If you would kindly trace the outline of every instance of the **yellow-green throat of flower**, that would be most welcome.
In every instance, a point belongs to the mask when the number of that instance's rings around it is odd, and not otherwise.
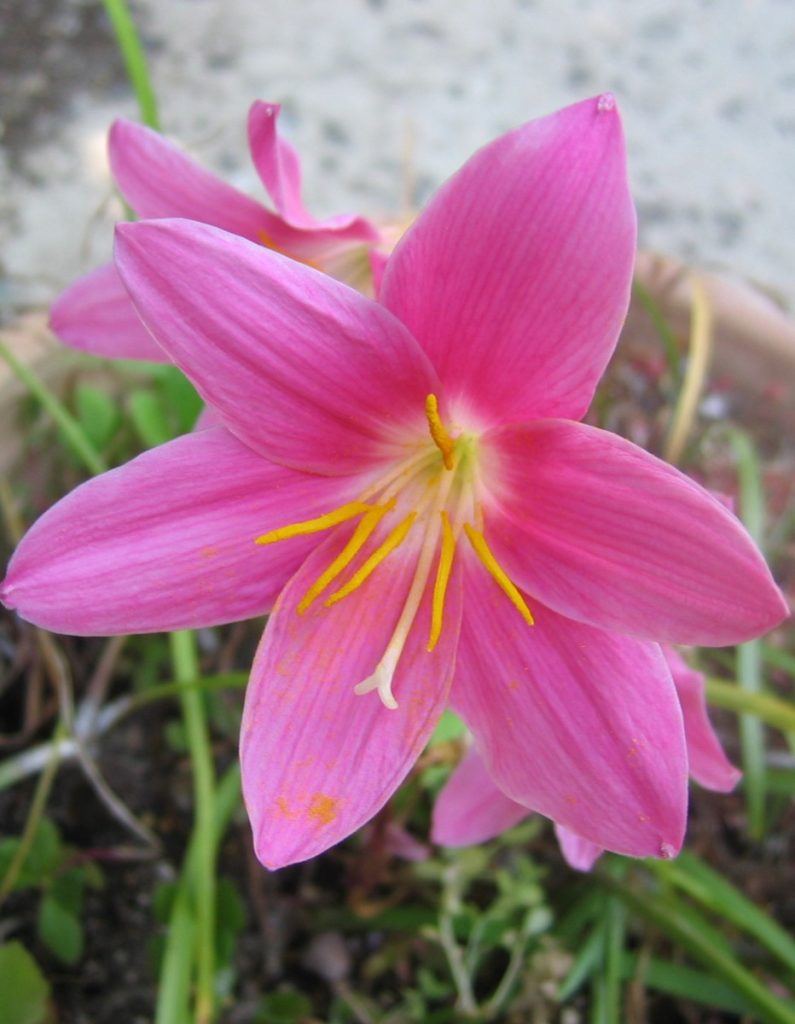
[[[391,685],[397,664],[432,574],[435,561],[428,652],[433,652],[442,633],[447,589],[460,536],[463,531],[477,557],[529,626],[534,624],[533,616],[520,592],[499,563],[484,537],[482,504],[478,496],[478,436],[464,431],[452,436],[440,417],[437,396],[429,393],[424,406],[430,438],[415,446],[407,457],[392,464],[385,474],[354,500],[317,517],[274,529],[256,538],[257,545],[266,545],[298,536],[323,531],[350,520],[360,519],[344,548],[305,593],[296,608],[301,615],[346,572],[386,517],[397,511],[400,519],[341,585],[325,597],[324,605],[329,608],[358,589],[419,525],[423,532],[413,578],[396,626],[387,647],[373,674],[354,688],[359,694],[376,690],[386,707],[397,708]]]

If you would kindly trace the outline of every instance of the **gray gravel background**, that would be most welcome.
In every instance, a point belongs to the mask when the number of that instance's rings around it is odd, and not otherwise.
[[[624,114],[643,243],[707,267],[730,267],[767,285],[795,305],[795,0],[492,0],[488,3],[451,0],[141,0],[133,5],[150,57],[164,128],[201,159],[244,189],[260,193],[245,147],[244,126],[247,106],[255,96],[284,103],[284,125],[303,155],[307,200],[314,212],[400,213],[408,197],[419,203],[479,145],[517,123],[608,88],[616,93]],[[0,270],[0,308],[6,317],[48,301],[71,277],[108,256],[116,206],[104,161],[104,135],[113,117],[136,112],[99,3],[86,0],[0,0]]]

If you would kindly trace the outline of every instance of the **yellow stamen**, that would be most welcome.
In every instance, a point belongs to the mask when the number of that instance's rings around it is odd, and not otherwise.
[[[386,538],[383,542],[363,564],[344,586],[330,596],[324,603],[326,607],[330,607],[347,596],[363,584],[374,571],[404,540],[417,517],[417,512],[411,512]]]
[[[443,509],[440,514],[442,522],[442,532],[441,549],[432,599],[432,619],[429,642],[427,648],[429,652],[433,652],[441,633],[443,622],[444,603],[454,555],[455,545],[455,538],[451,525],[448,513]]]
[[[393,508],[396,500],[392,499],[383,505],[373,507],[363,518],[357,526],[346,546],[310,588],[297,606],[298,614],[305,612],[326,587],[335,580],[340,573],[347,567],[365,543],[385,514]]]
[[[324,530],[362,514],[370,512],[375,506],[359,501],[355,501],[344,505],[328,513],[310,520],[302,521],[272,530],[256,538],[255,543],[261,545],[273,543],[301,535],[309,534]]]
[[[426,414],[432,439],[442,454],[444,465],[447,470],[453,470],[453,464],[454,443],[443,424],[439,414],[437,397],[433,394],[429,394],[426,399]]]
[[[534,619],[522,596],[519,591],[496,560],[483,535],[468,523],[464,523],[463,527],[474,550],[484,566],[525,620],[530,626],[534,625]]]

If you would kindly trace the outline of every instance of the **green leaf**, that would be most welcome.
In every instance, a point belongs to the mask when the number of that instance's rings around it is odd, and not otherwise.
[[[178,888],[178,883],[171,881],[158,884],[154,891],[152,903],[152,909],[155,920],[162,924],[167,924],[171,915]]]
[[[229,878],[223,877],[218,880],[217,897],[217,926],[236,935],[245,925],[246,917],[244,905],[236,886]]]
[[[119,411],[116,404],[102,389],[80,382],[75,389],[75,402],[78,419],[88,439],[97,450],[103,450],[110,439],[120,419]]]
[[[76,964],[82,955],[84,946],[84,934],[80,920],[74,911],[60,903],[56,895],[51,891],[45,894],[40,903],[37,918],[37,932],[40,939],[60,961],[70,966]]]
[[[0,946],[0,989],[3,1005],[3,1024],[45,1024],[49,1016],[48,1008],[49,984],[34,960],[23,946],[15,941]]]
[[[26,859],[14,886],[15,891],[42,885],[55,873],[63,858],[63,847],[59,831],[56,826],[50,819],[42,818],[38,826]],[[19,838],[8,838],[0,841],[0,878],[4,877],[12,860],[16,854],[20,842]]]
[[[246,916],[243,903],[233,882],[227,878],[220,878],[217,885],[216,896],[216,953],[219,964],[226,964],[231,962],[234,954],[237,935],[245,925]]]
[[[202,400],[191,383],[179,370],[172,366],[162,366],[158,374],[161,390],[166,406],[174,420],[174,426],[177,433],[188,432],[194,425],[197,418],[203,407]]]
[[[439,720],[429,742],[429,745],[452,741],[465,736],[466,728],[462,720],[451,709],[446,709]]]
[[[286,990],[269,994],[263,998],[258,1012],[255,1018],[256,1024],[300,1024],[308,1016],[312,1014],[312,1006],[307,997],[300,993],[293,991]]]
[[[135,429],[141,440],[148,447],[154,447],[164,443],[173,438],[174,434],[169,424],[166,410],[160,396],[150,389],[136,389],[129,396],[129,410]]]

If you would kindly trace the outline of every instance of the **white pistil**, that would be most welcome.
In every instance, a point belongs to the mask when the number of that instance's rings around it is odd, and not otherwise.
[[[453,473],[445,472],[440,482],[432,507],[428,512],[427,525],[414,576],[410,589],[394,632],[381,659],[372,674],[354,687],[354,692],[359,696],[376,690],[385,707],[395,710],[398,704],[392,692],[392,681],[407,638],[415,618],[428,582],[435,552],[438,545],[441,528],[440,512],[445,507],[454,477]]]
[[[431,465],[436,455],[436,451],[430,451],[425,447],[404,460],[362,493],[359,500],[366,502],[377,496],[382,503],[399,492],[406,479],[416,476],[426,465]]]

